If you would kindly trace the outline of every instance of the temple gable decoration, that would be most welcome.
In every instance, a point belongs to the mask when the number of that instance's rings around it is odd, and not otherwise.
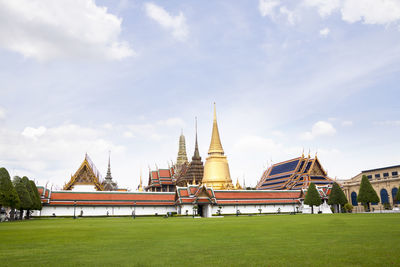
[[[99,191],[104,191],[103,185],[100,183],[101,177],[100,173],[97,169],[87,154],[85,154],[85,158],[84,160],[73,176],[72,174],[70,181],[66,184],[64,185],[63,190],[73,190],[74,186],[79,185],[93,185],[96,190]]]

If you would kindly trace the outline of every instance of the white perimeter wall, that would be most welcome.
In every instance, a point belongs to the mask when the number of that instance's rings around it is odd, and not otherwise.
[[[76,216],[79,216],[83,210],[83,216],[107,216],[107,211],[109,216],[113,216],[132,215],[134,210],[136,215],[164,215],[170,212],[176,212],[176,206],[136,206],[135,208],[131,206],[76,206]],[[53,216],[53,212],[57,216],[74,216],[74,206],[49,206],[45,205],[47,206],[43,206],[41,213],[38,212],[33,215],[40,216]]]
[[[83,216],[106,216],[108,211],[108,216],[116,216],[131,215],[134,210],[136,215],[164,215],[170,212],[176,212],[181,215],[187,215],[191,216],[193,213],[193,204],[185,204],[177,207],[173,206],[137,206],[134,208],[131,206],[76,206],[76,216],[79,216],[83,210]],[[280,212],[283,213],[296,212],[311,213],[311,208],[307,205],[298,204],[264,205],[209,205],[211,204],[203,206],[203,215],[208,218],[212,215],[218,215],[218,211],[221,210],[221,215],[228,214],[236,214],[237,210],[242,214],[276,213]],[[74,206],[55,206],[45,205],[40,213],[35,211],[34,216],[53,216],[53,212],[57,216],[74,216]],[[322,211],[322,213],[332,213],[329,205],[325,203],[318,207],[314,207],[314,212]]]

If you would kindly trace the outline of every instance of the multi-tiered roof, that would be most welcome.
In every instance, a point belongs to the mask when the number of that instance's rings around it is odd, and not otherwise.
[[[331,185],[334,181],[326,175],[328,174],[323,168],[316,155],[315,158],[306,157],[303,156],[279,163],[273,165],[264,172],[257,186],[257,189],[272,189],[277,190],[300,189],[306,189],[312,181],[317,186],[326,186]]]

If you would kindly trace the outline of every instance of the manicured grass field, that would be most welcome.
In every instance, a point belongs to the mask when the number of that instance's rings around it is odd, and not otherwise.
[[[343,214],[319,215],[294,215],[246,216],[218,218],[203,218],[195,219],[182,217],[165,219],[160,217],[152,218],[116,218],[44,219],[7,223],[0,223],[0,266],[110,266],[133,265],[146,266],[150,265],[169,266],[183,265],[226,266],[374,266],[400,265],[400,214]]]

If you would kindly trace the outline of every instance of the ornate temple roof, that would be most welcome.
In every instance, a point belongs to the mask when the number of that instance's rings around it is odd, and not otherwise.
[[[105,190],[101,182],[101,175],[100,173],[95,166],[90,158],[86,152],[84,160],[73,176],[72,174],[70,181],[66,184],[64,185],[63,189],[66,190],[72,190],[75,185],[93,185],[96,189],[97,191],[101,191]]]
[[[306,157],[303,156],[286,161],[274,164],[264,172],[256,188],[261,190],[268,189],[280,190],[295,189],[303,189],[307,188],[312,181],[317,186],[325,186],[333,184],[334,181],[328,177],[326,172],[323,168],[316,155],[315,158]]]
[[[163,185],[172,185],[174,184],[173,177],[174,173],[174,169],[175,168],[171,167],[169,169],[165,169],[149,170],[149,177],[148,186],[145,188],[156,187],[160,187]]]

